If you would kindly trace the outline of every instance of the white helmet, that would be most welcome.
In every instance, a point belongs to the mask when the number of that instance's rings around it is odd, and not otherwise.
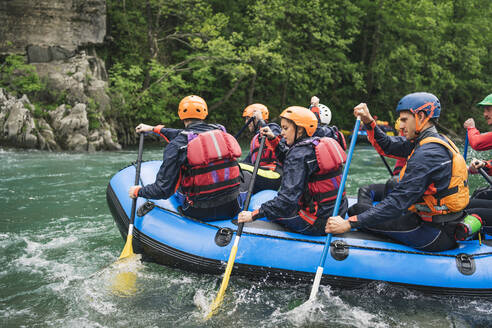
[[[326,124],[327,125],[330,123],[331,119],[332,116],[331,111],[327,106],[323,104],[319,104],[319,110],[320,120],[322,124]]]

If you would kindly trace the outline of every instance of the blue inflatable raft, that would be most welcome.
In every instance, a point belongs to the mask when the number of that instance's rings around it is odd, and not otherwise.
[[[425,253],[385,238],[356,231],[333,236],[329,254],[325,264],[322,283],[344,288],[355,288],[373,281],[382,281],[423,291],[428,293],[492,297],[492,239],[482,240],[481,246],[478,240],[465,241],[456,249],[439,253]],[[233,242],[234,233],[237,227],[234,220],[225,220],[204,222],[180,215],[178,202],[173,195],[169,200],[156,200],[138,199],[133,242],[134,252],[142,254],[145,260],[196,272],[223,274]],[[326,238],[309,236],[286,231],[277,225],[261,219],[245,225],[232,273],[253,278],[312,283]],[[107,202],[122,236],[126,240],[132,202],[128,195],[128,187],[134,184],[135,166],[127,166],[112,177],[107,189]],[[153,182],[160,166],[160,161],[142,162],[141,173],[141,184],[145,185]],[[256,209],[264,202],[275,196],[274,191],[263,191],[251,197],[250,210]]]

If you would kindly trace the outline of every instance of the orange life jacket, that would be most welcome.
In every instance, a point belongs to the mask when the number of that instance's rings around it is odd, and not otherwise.
[[[415,212],[425,221],[439,223],[454,220],[454,216],[448,216],[449,220],[446,219],[446,215],[462,211],[469,204],[468,170],[464,159],[455,145],[452,141],[446,138],[447,142],[435,137],[430,137],[422,139],[419,144],[412,152],[408,158],[407,163],[412,156],[416,148],[430,142],[437,143],[447,148],[452,153],[452,169],[450,182],[447,188],[438,193],[433,183],[429,185],[420,201],[410,207],[409,210]],[[405,164],[400,173],[400,181],[405,173],[407,165]]]
[[[180,183],[181,190],[186,197],[187,201],[191,203],[194,207],[213,207],[230,201],[237,197],[239,192],[240,176],[240,170],[237,161],[241,154],[241,149],[235,138],[226,132],[219,130],[212,130],[199,133],[188,133],[187,158],[187,164],[182,167],[182,175]],[[205,204],[201,202],[201,196],[226,190],[231,192],[221,192],[222,197],[214,200],[214,204]]]
[[[347,158],[346,154],[338,142],[332,138],[325,137],[323,138],[311,138],[298,144],[301,145],[311,143],[314,147],[317,163],[319,167],[319,171],[311,175],[308,179],[308,184],[307,189],[299,203],[301,208],[298,214],[309,224],[313,225],[317,218],[316,214],[320,204],[335,203],[343,172],[343,165]],[[346,195],[344,190],[343,195]]]

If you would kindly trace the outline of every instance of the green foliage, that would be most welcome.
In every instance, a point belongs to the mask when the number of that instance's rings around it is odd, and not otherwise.
[[[19,55],[13,55],[13,54],[6,57],[5,61],[0,68],[0,86],[10,92],[24,94],[32,94],[43,89],[44,86],[40,79],[34,66],[26,63],[24,57]]]
[[[39,104],[33,103],[35,104],[25,104],[25,106],[32,114],[34,118],[41,118],[45,117],[46,112],[42,110]]]
[[[87,116],[89,123],[89,130],[91,130],[98,129],[101,125],[101,113],[97,111],[97,110],[99,106],[95,100],[90,98],[88,99],[87,108]]]
[[[443,111],[441,123],[456,130],[462,129],[462,122],[471,115],[468,108],[492,91],[492,28],[489,22],[492,15],[492,2],[477,0],[363,0],[359,1],[341,0],[324,1],[266,0],[229,1],[225,0],[140,0],[128,1],[108,0],[109,31],[114,41],[109,50],[110,86],[113,102],[113,115],[128,127],[142,121],[151,124],[178,125],[177,108],[180,98],[190,94],[198,94],[207,101],[210,111],[209,120],[224,123],[234,132],[242,125],[241,110],[251,102],[266,103],[273,119],[286,107],[292,105],[308,105],[312,95],[316,95],[333,110],[332,122],[342,128],[351,128],[354,120],[351,109],[360,102],[366,102],[373,113],[383,120],[395,120],[394,109],[398,100],[407,93],[421,91],[434,92],[441,100]]]

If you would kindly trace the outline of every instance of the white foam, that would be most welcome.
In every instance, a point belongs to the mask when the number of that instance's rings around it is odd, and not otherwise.
[[[341,326],[350,322],[350,326],[357,327],[373,327],[378,328],[389,327],[389,324],[384,323],[378,315],[372,314],[358,307],[355,307],[347,304],[338,296],[333,295],[329,286],[321,286],[317,298],[313,300],[308,300],[300,305],[291,310],[284,313],[278,309],[273,312],[271,316],[272,321],[277,325],[286,320],[295,326],[303,326],[326,321],[328,317],[331,323],[340,323]]]

